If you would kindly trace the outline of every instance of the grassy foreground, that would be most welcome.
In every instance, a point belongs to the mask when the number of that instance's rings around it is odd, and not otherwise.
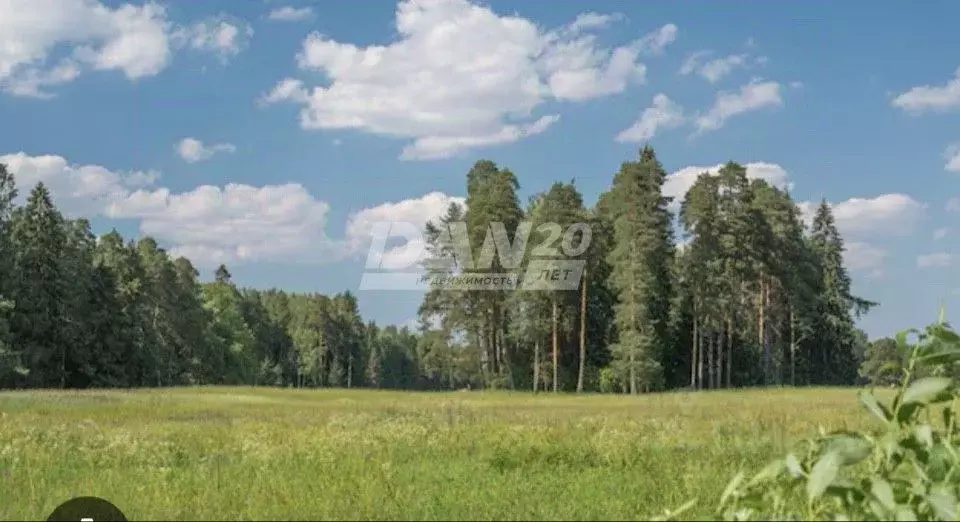
[[[131,520],[171,519],[636,519],[659,513],[697,496],[700,500],[690,516],[708,516],[731,476],[743,465],[755,470],[822,427],[869,429],[870,417],[863,414],[853,390],[823,389],[675,393],[644,396],[559,396],[481,392],[436,394],[365,391],[308,391],[254,388],[182,388],[164,390],[0,393],[0,520],[44,519],[60,503],[74,496],[100,496],[116,504]]]

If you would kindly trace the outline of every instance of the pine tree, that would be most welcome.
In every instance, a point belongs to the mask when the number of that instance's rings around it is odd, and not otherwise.
[[[511,269],[502,262],[506,253],[487,242],[488,232],[496,225],[506,235],[505,239],[512,243],[523,214],[516,194],[519,184],[514,174],[508,170],[499,168],[491,160],[481,160],[476,163],[467,175],[466,221],[472,253],[472,264],[476,263],[475,268],[465,267],[463,273],[477,273],[501,275],[511,273]],[[509,319],[506,314],[508,294],[499,289],[463,291],[466,309],[470,310],[467,330],[476,338],[481,349],[482,365],[487,385],[513,381],[513,356],[503,341]]]
[[[15,299],[15,252],[12,233],[14,210],[14,201],[18,195],[13,174],[9,172],[4,164],[0,163],[0,389],[17,386],[28,371],[23,365],[21,351],[14,345],[11,329],[11,322]]]
[[[68,333],[65,329],[67,294],[67,276],[64,272],[62,263],[65,241],[62,217],[53,204],[49,191],[43,183],[38,183],[30,193],[26,206],[16,216],[13,227],[13,242],[15,250],[16,296],[13,321],[13,331],[17,342],[22,348],[26,367],[32,370],[28,377],[29,385],[43,387],[65,387],[67,383],[66,364],[70,349]]]
[[[639,162],[624,163],[615,179],[612,191],[613,203],[616,207],[614,223],[614,247],[610,253],[611,280],[620,300],[614,312],[620,338],[612,350],[616,366],[632,394],[658,387],[662,381],[663,358],[670,347],[669,334],[669,304],[671,300],[671,266],[674,256],[672,217],[668,209],[671,198],[663,196],[662,189],[667,175],[651,147],[647,146],[641,151]]]
[[[843,384],[852,383],[856,376],[857,364],[853,349],[855,339],[854,314],[861,314],[876,304],[850,295],[851,280],[843,263],[844,244],[836,226],[830,206],[823,200],[815,213],[811,233],[811,244],[819,269],[818,316],[814,327],[816,344],[815,363],[816,373],[825,376],[824,384]]]

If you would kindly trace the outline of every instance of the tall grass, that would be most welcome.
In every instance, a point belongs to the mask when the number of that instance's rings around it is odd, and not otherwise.
[[[107,498],[135,520],[154,519],[639,519],[682,504],[689,498],[718,499],[736,469],[757,467],[795,447],[795,443],[821,426],[827,429],[870,430],[872,420],[862,415],[851,390],[829,389],[731,391],[640,396],[558,396],[480,392],[447,394],[236,388],[184,388],[161,390],[67,392],[16,392],[0,394],[0,519],[41,519],[70,497],[88,495]],[[716,506],[704,502],[684,516],[712,518]]]

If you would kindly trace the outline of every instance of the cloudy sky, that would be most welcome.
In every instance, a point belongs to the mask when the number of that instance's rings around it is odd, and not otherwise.
[[[127,236],[151,234],[174,253],[188,255],[209,279],[216,264],[227,263],[239,284],[331,293],[359,286],[373,222],[393,219],[422,224],[465,193],[465,174],[476,159],[490,158],[518,175],[522,200],[557,180],[573,179],[591,205],[619,167],[649,140],[671,174],[666,190],[681,199],[697,174],[731,159],[748,165],[748,173],[787,187],[806,210],[823,196],[833,203],[858,294],[883,304],[860,323],[873,337],[931,321],[942,298],[953,311],[960,306],[960,222],[960,54],[954,27],[960,4],[941,2],[916,10],[897,3],[732,1],[690,4],[671,2],[410,0],[357,2],[273,0],[136,3],[89,0],[1,0],[0,5],[0,156],[26,189],[42,179],[67,213],[92,217],[97,233],[116,228]],[[381,322],[405,323],[414,317],[421,296],[414,292],[359,292],[362,313]]]

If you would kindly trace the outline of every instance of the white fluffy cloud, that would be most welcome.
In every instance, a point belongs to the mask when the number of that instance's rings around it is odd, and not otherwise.
[[[951,266],[956,260],[956,256],[945,252],[940,252],[931,254],[919,255],[917,258],[917,266],[920,268],[945,268]]]
[[[63,157],[51,155],[33,156],[21,152],[0,157],[14,175],[21,190],[25,193],[40,180],[47,185],[58,207],[72,214],[138,220],[141,232],[171,245],[173,255],[186,255],[199,266],[210,266],[222,262],[246,260],[311,260],[336,258],[343,249],[339,242],[327,238],[325,230],[329,205],[313,197],[300,184],[269,185],[261,187],[230,183],[223,188],[205,185],[183,193],[173,193],[165,187],[149,187],[160,177],[154,172],[119,173],[97,165],[72,165]]]
[[[620,14],[604,14],[593,12],[587,12],[581,14],[568,26],[568,30],[572,33],[579,33],[588,30],[605,27],[614,21],[620,20],[624,17]],[[675,34],[675,25],[674,32]]]
[[[232,153],[236,151],[236,147],[232,144],[228,143],[221,143],[209,145],[205,145],[202,141],[192,138],[185,138],[179,142],[175,148],[178,155],[185,161],[189,163],[194,163],[210,159],[216,154],[221,152],[226,153]]]
[[[885,260],[888,255],[887,251],[869,243],[858,241],[854,241],[845,243],[844,262],[851,270],[867,274],[869,278],[877,278],[883,275],[883,265]]]
[[[925,215],[926,206],[906,194],[886,194],[872,198],[854,198],[832,205],[833,214],[838,228],[843,234],[855,236],[876,235],[907,235],[913,232],[919,222]]]
[[[302,21],[312,18],[314,14],[312,8],[310,7],[295,8],[290,6],[285,6],[273,10],[269,13],[268,18],[269,20],[278,21],[286,21],[290,22],[295,21]]]
[[[946,160],[945,169],[950,172],[960,172],[960,143],[949,146],[944,153],[944,159]]]
[[[960,108],[960,68],[957,68],[952,79],[940,86],[928,85],[917,86],[898,96],[892,102],[893,106],[912,113],[918,113],[926,111],[943,111]]]
[[[521,125],[505,125],[495,133],[487,135],[433,136],[419,138],[410,146],[404,148],[399,159],[408,160],[419,160],[442,159],[450,156],[451,152],[473,148],[490,146],[515,142],[523,138],[543,133],[553,124],[559,120],[559,115],[549,115],[540,118],[532,123]]]
[[[166,66],[172,56],[167,39],[167,25],[165,9],[158,4],[148,3],[138,6],[128,4],[112,9],[94,0],[6,0],[0,3],[0,82],[5,90],[14,94],[41,96],[47,95],[40,88],[70,81],[77,76],[81,67],[88,67],[99,70],[119,70],[132,79],[156,74]],[[46,67],[48,59],[56,47],[63,44],[69,45],[72,52],[63,57],[52,67]]]
[[[80,75],[80,66],[71,60],[64,60],[59,64],[47,70],[35,69],[25,69],[13,80],[5,84],[0,80],[7,92],[15,96],[31,97],[44,99],[54,97],[46,88],[71,82]]]
[[[678,29],[676,25],[672,24],[666,24],[657,30],[647,34],[638,43],[638,48],[652,54],[661,54],[666,48],[670,44],[675,41],[678,33]]]
[[[774,81],[761,82],[757,81],[752,81],[741,87],[738,92],[730,92],[726,91],[718,93],[713,106],[703,115],[696,119],[697,134],[721,128],[730,117],[772,106],[779,106],[783,104],[780,91],[781,84]]]
[[[267,103],[288,101],[304,105],[299,118],[304,129],[356,129],[376,134],[413,140],[401,153],[404,159],[434,159],[450,157],[474,148],[513,142],[540,131],[557,119],[555,115],[535,116],[534,111],[547,100],[581,101],[621,92],[632,84],[644,83],[646,68],[639,60],[642,54],[658,54],[676,38],[677,28],[671,23],[622,47],[602,47],[593,31],[612,21],[612,16],[587,13],[560,29],[544,30],[531,20],[515,16],[502,16],[485,7],[465,0],[403,0],[397,7],[395,25],[400,38],[389,45],[363,47],[335,41],[317,33],[308,35],[296,60],[302,70],[322,72],[328,79],[327,85],[310,88],[294,78],[283,79],[262,100]]]
[[[712,54],[714,51],[706,50],[700,50],[688,54],[678,72],[684,76],[692,74],[701,66],[704,59]]]
[[[836,225],[841,234],[858,238],[896,235],[900,236],[907,235],[915,231],[916,227],[926,214],[926,205],[905,194],[893,193],[870,198],[853,198],[837,203],[830,203]],[[799,206],[807,225],[811,225],[818,203],[812,202],[800,202]]]
[[[186,46],[193,49],[209,52],[217,55],[224,61],[238,54],[248,43],[254,32],[250,25],[222,15],[213,18],[195,23],[189,26],[177,29],[170,35],[177,46]]]
[[[335,258],[343,248],[325,234],[329,204],[314,198],[301,184],[290,183],[257,187],[241,184],[228,184],[224,188],[206,185],[176,195],[165,188],[150,191],[140,190],[115,199],[103,212],[109,217],[139,219],[141,232],[173,245],[172,254],[186,256],[199,265],[205,266],[228,261],[260,260],[275,261],[316,261],[322,258]]]
[[[752,58],[750,54],[746,53],[734,54],[710,60],[705,59],[713,53],[707,49],[689,54],[684,61],[679,71],[680,75],[689,75],[695,73],[704,78],[710,83],[716,83],[739,68],[744,69],[767,62],[765,57]]]
[[[696,181],[699,176],[705,172],[715,176],[724,165],[718,164],[710,167],[691,166],[680,169],[668,175],[663,188],[664,195],[674,198],[671,208],[678,209],[686,194]],[[765,162],[752,162],[744,165],[748,179],[762,179],[779,188],[792,188],[787,171],[779,165]]]
[[[15,177],[22,192],[21,201],[35,184],[41,181],[48,186],[57,206],[70,215],[97,216],[138,221],[140,231],[170,246],[172,254],[186,256],[199,266],[210,267],[223,263],[250,261],[311,262],[328,261],[363,252],[370,241],[374,223],[382,221],[410,223],[420,229],[443,214],[451,202],[465,203],[464,199],[433,192],[419,198],[384,204],[354,212],[350,217],[341,240],[328,237],[327,228],[330,205],[318,199],[297,182],[256,187],[243,184],[228,184],[223,187],[205,185],[180,193],[174,193],[167,188],[154,186],[160,175],[154,171],[116,172],[98,165],[73,165],[61,156],[50,155],[32,156],[21,152],[0,156],[0,163],[6,164]],[[391,248],[384,257],[385,264],[396,262],[403,253],[403,248]]]
[[[449,196],[440,192],[432,192],[421,197],[397,202],[386,203],[356,212],[350,216],[346,229],[346,238],[348,249],[354,253],[359,253],[369,245],[375,225],[384,222],[410,224],[418,230],[423,230],[427,222],[436,220],[445,214],[450,204],[455,203],[465,206],[466,198]],[[419,260],[415,257],[425,247],[422,237],[405,245],[390,247],[379,257],[371,262],[384,268],[409,266],[413,262]]]
[[[714,84],[729,74],[736,68],[747,66],[749,55],[745,54],[737,54],[715,59],[708,62],[699,68],[699,74],[705,78],[709,82]]]
[[[148,2],[138,5],[127,4],[111,7],[96,0],[2,0],[0,4],[0,89],[17,96],[48,97],[52,95],[46,88],[70,82],[86,70],[119,71],[132,80],[157,74],[169,64],[176,48],[185,45],[204,50],[224,50],[239,41],[240,27],[226,22],[216,26],[205,22],[189,27],[177,27],[168,20],[165,8],[158,3]]]
[[[13,154],[0,155],[0,163],[5,164],[14,175],[20,194],[20,200],[24,201],[30,189],[40,182],[46,185],[55,199],[59,208],[71,215],[78,215],[98,213],[107,205],[116,200],[125,197],[133,188],[153,185],[159,178],[159,173],[151,171],[116,172],[97,165],[72,165],[64,157],[53,155],[45,155],[31,156],[21,152]]]
[[[950,229],[946,227],[942,227],[935,230],[933,236],[933,241],[937,241],[944,238],[950,233]]]
[[[654,96],[651,107],[644,110],[637,121],[630,127],[620,132],[616,137],[616,141],[637,143],[644,142],[651,139],[659,129],[670,129],[678,127],[686,121],[682,107],[672,101],[664,94],[660,93]]]

